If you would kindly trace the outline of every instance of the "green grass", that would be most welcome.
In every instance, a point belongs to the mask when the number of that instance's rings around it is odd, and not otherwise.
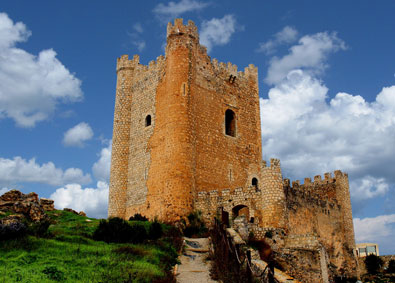
[[[17,240],[0,241],[0,282],[127,282],[130,278],[132,282],[162,282],[169,280],[167,276],[170,268],[176,263],[177,253],[166,238],[162,238],[157,241],[146,242],[145,244],[109,244],[104,242],[91,240],[91,236],[100,220],[79,216],[66,211],[54,211],[48,213],[53,224],[49,227],[51,238],[38,238],[30,236]],[[144,226],[148,229],[151,222],[145,222]],[[90,219],[91,223],[85,220]]]

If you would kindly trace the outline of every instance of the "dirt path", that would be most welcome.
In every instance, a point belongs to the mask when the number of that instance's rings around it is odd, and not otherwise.
[[[197,238],[199,239],[187,238],[185,236],[185,246],[184,253],[180,257],[181,264],[178,265],[177,276],[177,283],[195,283],[218,282],[211,279],[209,273],[210,273],[211,261],[206,260],[209,254],[209,238]]]

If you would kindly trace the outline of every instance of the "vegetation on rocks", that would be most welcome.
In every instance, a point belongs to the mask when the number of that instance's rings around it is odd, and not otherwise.
[[[126,221],[119,219],[100,220],[77,215],[71,212],[54,210],[46,212],[49,216],[47,221],[30,223],[23,229],[15,229],[14,233],[19,233],[17,237],[6,236],[0,239],[0,282],[174,282],[172,268],[177,262],[177,251],[175,247],[181,238],[179,232],[173,227],[156,222],[142,221]],[[123,238],[108,230],[115,227],[119,233],[125,231],[132,238]],[[10,229],[6,224],[0,227],[0,235],[4,234],[4,229]],[[132,236],[132,232],[140,231],[138,237]]]

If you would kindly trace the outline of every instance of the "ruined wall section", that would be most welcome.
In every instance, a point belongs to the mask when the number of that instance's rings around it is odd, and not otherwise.
[[[305,178],[304,184],[300,184],[300,181],[294,181],[291,186],[288,179],[284,179],[284,190],[286,198],[287,218],[287,236],[285,242],[285,247],[294,251],[294,253],[299,249],[308,249],[313,251],[320,252],[323,247],[332,268],[328,271],[331,277],[342,274],[349,276],[356,276],[357,272],[355,258],[352,250],[350,250],[347,244],[349,242],[344,216],[348,214],[347,209],[339,199],[339,193],[343,194],[345,178],[346,175],[337,170],[333,179],[330,173],[326,173],[324,179],[319,176],[315,176],[313,183],[310,178]]]
[[[116,96],[114,116],[113,132],[112,149],[110,178],[109,195],[109,204],[108,213],[109,217],[114,216],[123,217],[125,216],[127,183],[129,152],[129,146],[130,142],[129,138],[130,130],[130,122],[132,97],[131,86],[132,81],[131,79],[137,66],[133,60],[129,60],[127,54],[117,59],[117,77]]]
[[[128,172],[127,179],[128,179],[126,197],[126,210],[125,219],[137,213],[142,213],[146,207],[147,195],[148,193],[147,182],[150,176],[149,171],[151,163],[151,151],[148,145],[149,140],[153,133],[156,125],[156,111],[155,104],[157,89],[159,83],[163,77],[165,65],[165,60],[163,56],[158,57],[156,61],[152,61],[146,66],[139,63],[139,56],[135,55],[132,61],[136,67],[132,77],[130,77],[131,82],[130,86],[132,95],[132,102],[130,108],[130,123],[129,146]],[[151,124],[147,126],[146,121],[148,114],[151,118]]]
[[[192,117],[195,151],[195,179],[197,191],[221,190],[228,188],[232,192],[237,188],[244,188],[250,186],[252,178],[258,178],[258,184],[262,182],[260,175],[262,153],[261,146],[258,81],[257,68],[252,65],[245,67],[244,71],[237,71],[237,66],[230,63],[220,63],[216,60],[209,57],[204,46],[197,45],[194,51],[196,74],[191,84],[192,98]],[[234,137],[225,134],[225,112],[229,109],[235,113],[236,121],[236,133]]]

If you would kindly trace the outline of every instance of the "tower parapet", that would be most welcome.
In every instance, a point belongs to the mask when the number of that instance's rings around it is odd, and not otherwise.
[[[187,25],[183,25],[183,20],[182,18],[178,18],[174,20],[174,25],[170,22],[168,23],[167,28],[167,38],[168,38],[173,35],[181,35],[186,34],[195,39],[199,42],[199,37],[198,30],[194,22],[190,20],[189,20]]]

